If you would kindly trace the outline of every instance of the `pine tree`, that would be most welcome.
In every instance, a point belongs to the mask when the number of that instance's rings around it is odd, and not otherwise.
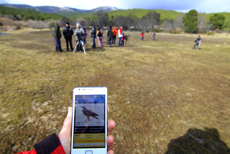
[[[196,33],[198,32],[198,12],[195,10],[190,10],[183,18],[183,22],[185,30],[185,32]]]

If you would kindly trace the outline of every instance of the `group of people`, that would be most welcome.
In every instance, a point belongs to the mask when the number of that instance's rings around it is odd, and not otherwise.
[[[119,39],[118,45],[120,48],[122,41],[124,41],[125,38],[126,40],[126,36],[124,35],[122,26],[119,27],[117,31],[117,29],[115,25],[112,30],[112,26],[109,26],[108,30],[106,31],[107,35],[107,43],[110,48],[111,46],[111,45],[116,43],[116,39],[117,35]],[[96,48],[96,45],[95,40],[97,36],[98,40],[98,45],[99,47],[103,47],[104,46],[103,41],[103,36],[104,32],[102,27],[98,28],[98,29],[97,31],[95,26],[94,25],[91,32],[90,30],[92,41],[92,48]]]
[[[75,34],[79,33],[83,33],[86,34],[86,29],[84,28],[80,28],[80,24],[77,23],[76,26],[76,28],[74,32],[73,33],[73,29],[70,26],[69,22],[66,22],[66,23],[65,27],[63,31],[63,35],[65,39],[66,43],[66,51],[69,51],[69,45],[72,52],[73,51],[72,38],[73,35],[77,36],[76,37],[76,41],[79,41],[79,37]],[[61,45],[61,40],[60,40],[62,36],[60,29],[60,24],[61,26],[60,22],[57,22],[54,27],[53,36],[55,40],[55,48],[56,52],[63,52]],[[84,36],[84,40],[86,43],[86,39],[87,35]]]
[[[74,32],[70,26],[69,22],[66,22],[66,25],[63,31],[63,33],[66,43],[66,51],[69,51],[69,45],[71,50],[72,51],[76,51],[73,49],[72,40],[72,35],[75,35],[77,44],[83,44],[83,46],[87,44],[86,40],[87,36],[87,32],[85,28],[81,28],[80,24],[78,23],[76,24],[76,28]],[[122,43],[124,43],[124,40],[127,40],[127,36],[124,35],[123,31],[123,27],[121,26],[117,29],[115,25],[112,29],[112,26],[109,26],[108,30],[106,31],[107,35],[107,43],[110,48],[111,46],[111,45],[116,43],[116,39],[118,36],[119,40],[118,43],[118,47],[122,46]],[[99,47],[103,47],[104,46],[103,41],[103,36],[104,32],[102,27],[101,27],[97,29],[96,28],[94,25],[91,31],[90,30],[92,41],[92,48],[96,48],[96,46],[95,39],[98,38],[98,45]],[[57,22],[54,27],[53,36],[55,40],[55,48],[56,52],[63,52],[62,48],[61,47],[61,42],[60,40],[62,35],[60,29],[60,22]],[[199,35],[196,41],[195,40],[196,43],[193,48],[193,49],[197,46],[198,46],[198,50],[200,49],[201,39]],[[142,32],[141,35],[141,40],[145,40],[144,39],[145,32]],[[155,40],[155,31],[153,34],[153,40]],[[83,34],[82,37],[76,34]],[[77,43],[81,40],[84,43]]]
[[[110,48],[111,46],[111,45],[116,43],[116,38],[118,35],[119,39],[118,45],[119,47],[121,46],[121,42],[125,40],[123,39],[126,39],[126,36],[124,35],[122,26],[119,27],[117,31],[117,29],[115,25],[112,30],[112,26],[109,26],[108,30],[106,31],[107,35],[107,43]],[[92,48],[96,48],[96,45],[95,40],[97,36],[98,40],[98,45],[99,47],[103,47],[104,46],[103,41],[103,36],[104,32],[102,27],[98,28],[98,29],[97,31],[94,25],[91,32],[90,30],[92,40],[92,44],[93,44]]]
[[[69,46],[72,52],[74,49],[72,43],[72,36],[75,35],[76,39],[76,40],[77,45],[79,40],[83,41],[85,46],[87,44],[86,40],[87,36],[87,32],[85,28],[81,28],[81,26],[78,22],[76,25],[76,28],[73,32],[73,30],[70,26],[69,22],[66,22],[66,25],[63,31],[63,35],[65,39],[66,43],[66,51],[69,51]],[[108,30],[106,31],[107,35],[107,43],[110,48],[111,46],[111,45],[116,43],[116,39],[118,36],[119,40],[118,44],[119,48],[124,40],[127,40],[127,38],[124,34],[123,31],[123,27],[121,26],[117,29],[115,25],[112,29],[112,26],[109,26]],[[91,32],[90,30],[92,41],[92,48],[96,48],[96,46],[95,39],[98,38],[98,45],[99,47],[103,47],[104,46],[103,41],[103,36],[104,32],[102,27],[101,27],[97,29],[95,28],[97,27],[93,26]],[[54,27],[53,36],[55,40],[55,48],[56,52],[63,52],[61,45],[61,39],[62,35],[60,29],[60,22],[57,22]],[[82,34],[81,37],[77,34]]]

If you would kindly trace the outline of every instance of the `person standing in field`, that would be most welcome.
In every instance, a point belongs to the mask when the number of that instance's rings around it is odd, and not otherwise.
[[[154,30],[153,37],[154,42],[155,40],[155,32]]]
[[[96,29],[94,25],[91,32],[90,30],[92,40],[92,44],[93,44],[92,48],[96,48],[95,40],[96,36]]]
[[[120,26],[120,28],[118,30],[119,43],[118,44],[119,48],[121,45],[121,40],[123,36],[122,26]]]
[[[73,31],[70,26],[69,22],[66,22],[66,26],[63,31],[63,34],[66,41],[66,47],[67,47],[66,51],[69,51],[69,43],[70,45],[71,51],[73,51],[72,43],[72,39]]]
[[[101,44],[103,48],[103,33],[101,28],[99,28],[97,32],[98,40],[98,44],[100,48]]]
[[[55,40],[55,46],[56,52],[63,52],[63,51],[61,47],[61,39],[60,41],[61,37],[60,25],[61,25],[59,21],[54,25],[54,27],[53,36]]]
[[[104,35],[103,27],[101,27],[102,35],[102,48],[103,46],[103,33]]]
[[[145,32],[143,32],[141,33],[142,39],[140,40],[144,40],[144,36]]]
[[[112,26],[109,26],[109,28],[107,34],[108,45],[110,48],[111,44],[111,41],[113,37],[112,28]]]
[[[200,34],[196,40],[195,39],[195,43],[196,43],[192,49],[193,49],[197,46],[198,46],[197,50],[200,50],[200,46],[201,42]]]
[[[115,25],[112,31],[113,35],[112,40],[112,44],[115,44],[116,40],[116,36],[118,35],[118,31],[117,30]]]
[[[87,32],[85,27],[84,26],[83,30],[85,34],[84,39],[84,44],[87,45],[87,41],[86,40],[87,36]]]
[[[76,24],[76,30],[75,28],[74,34],[76,37],[76,44],[79,40],[80,42],[80,40],[77,35],[77,34],[82,33],[80,34],[84,34],[84,30],[81,28],[79,23]],[[79,41],[79,46],[81,46],[80,43]],[[79,50],[81,50],[80,48]]]

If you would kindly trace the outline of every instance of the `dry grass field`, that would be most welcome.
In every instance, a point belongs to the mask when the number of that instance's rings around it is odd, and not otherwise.
[[[112,134],[115,140],[114,150],[116,154],[139,154],[185,153],[189,154],[200,153],[230,153],[230,38],[227,34],[216,37],[204,36],[201,46],[201,50],[192,50],[196,35],[183,34],[179,35],[163,34],[156,34],[156,41],[152,41],[152,34],[145,34],[145,40],[141,41],[140,32],[124,32],[130,36],[126,47],[120,48],[116,45],[112,47],[106,47],[106,39],[104,38],[105,48],[98,47],[94,50],[87,48],[87,55],[79,52],[75,53],[69,52],[58,53],[54,52],[54,40],[50,31],[38,31],[22,30],[9,35],[0,35],[0,153],[8,154],[33,149],[33,145],[53,133],[59,133],[67,113],[67,108],[72,105],[72,91],[75,86],[106,86],[109,92],[108,101],[110,110],[109,119],[115,120],[116,126]],[[62,37],[62,49],[66,50],[64,41]],[[92,39],[87,38],[90,48]]]

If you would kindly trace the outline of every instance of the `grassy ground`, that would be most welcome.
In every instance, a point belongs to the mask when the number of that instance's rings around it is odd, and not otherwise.
[[[131,35],[125,48],[111,47],[98,48],[94,50],[87,48],[87,55],[78,52],[74,54],[72,52],[54,53],[54,40],[49,31],[23,31],[10,35],[0,36],[0,128],[0,153],[10,153],[33,149],[33,145],[50,134],[59,132],[67,112],[67,107],[72,105],[72,91],[75,86],[107,86],[109,93],[108,101],[110,110],[109,119],[116,120],[116,127],[112,134],[115,139],[114,151],[118,154],[128,153],[132,154],[143,153],[185,153],[209,153],[226,152],[230,146],[230,36],[214,38],[204,37],[201,46],[201,50],[191,50],[195,39],[195,35],[181,35],[157,34],[156,41],[152,41],[151,34],[146,34],[144,41],[140,41],[140,33],[125,33]],[[62,45],[65,51],[65,43],[63,38]],[[88,37],[88,45],[92,45]]]

